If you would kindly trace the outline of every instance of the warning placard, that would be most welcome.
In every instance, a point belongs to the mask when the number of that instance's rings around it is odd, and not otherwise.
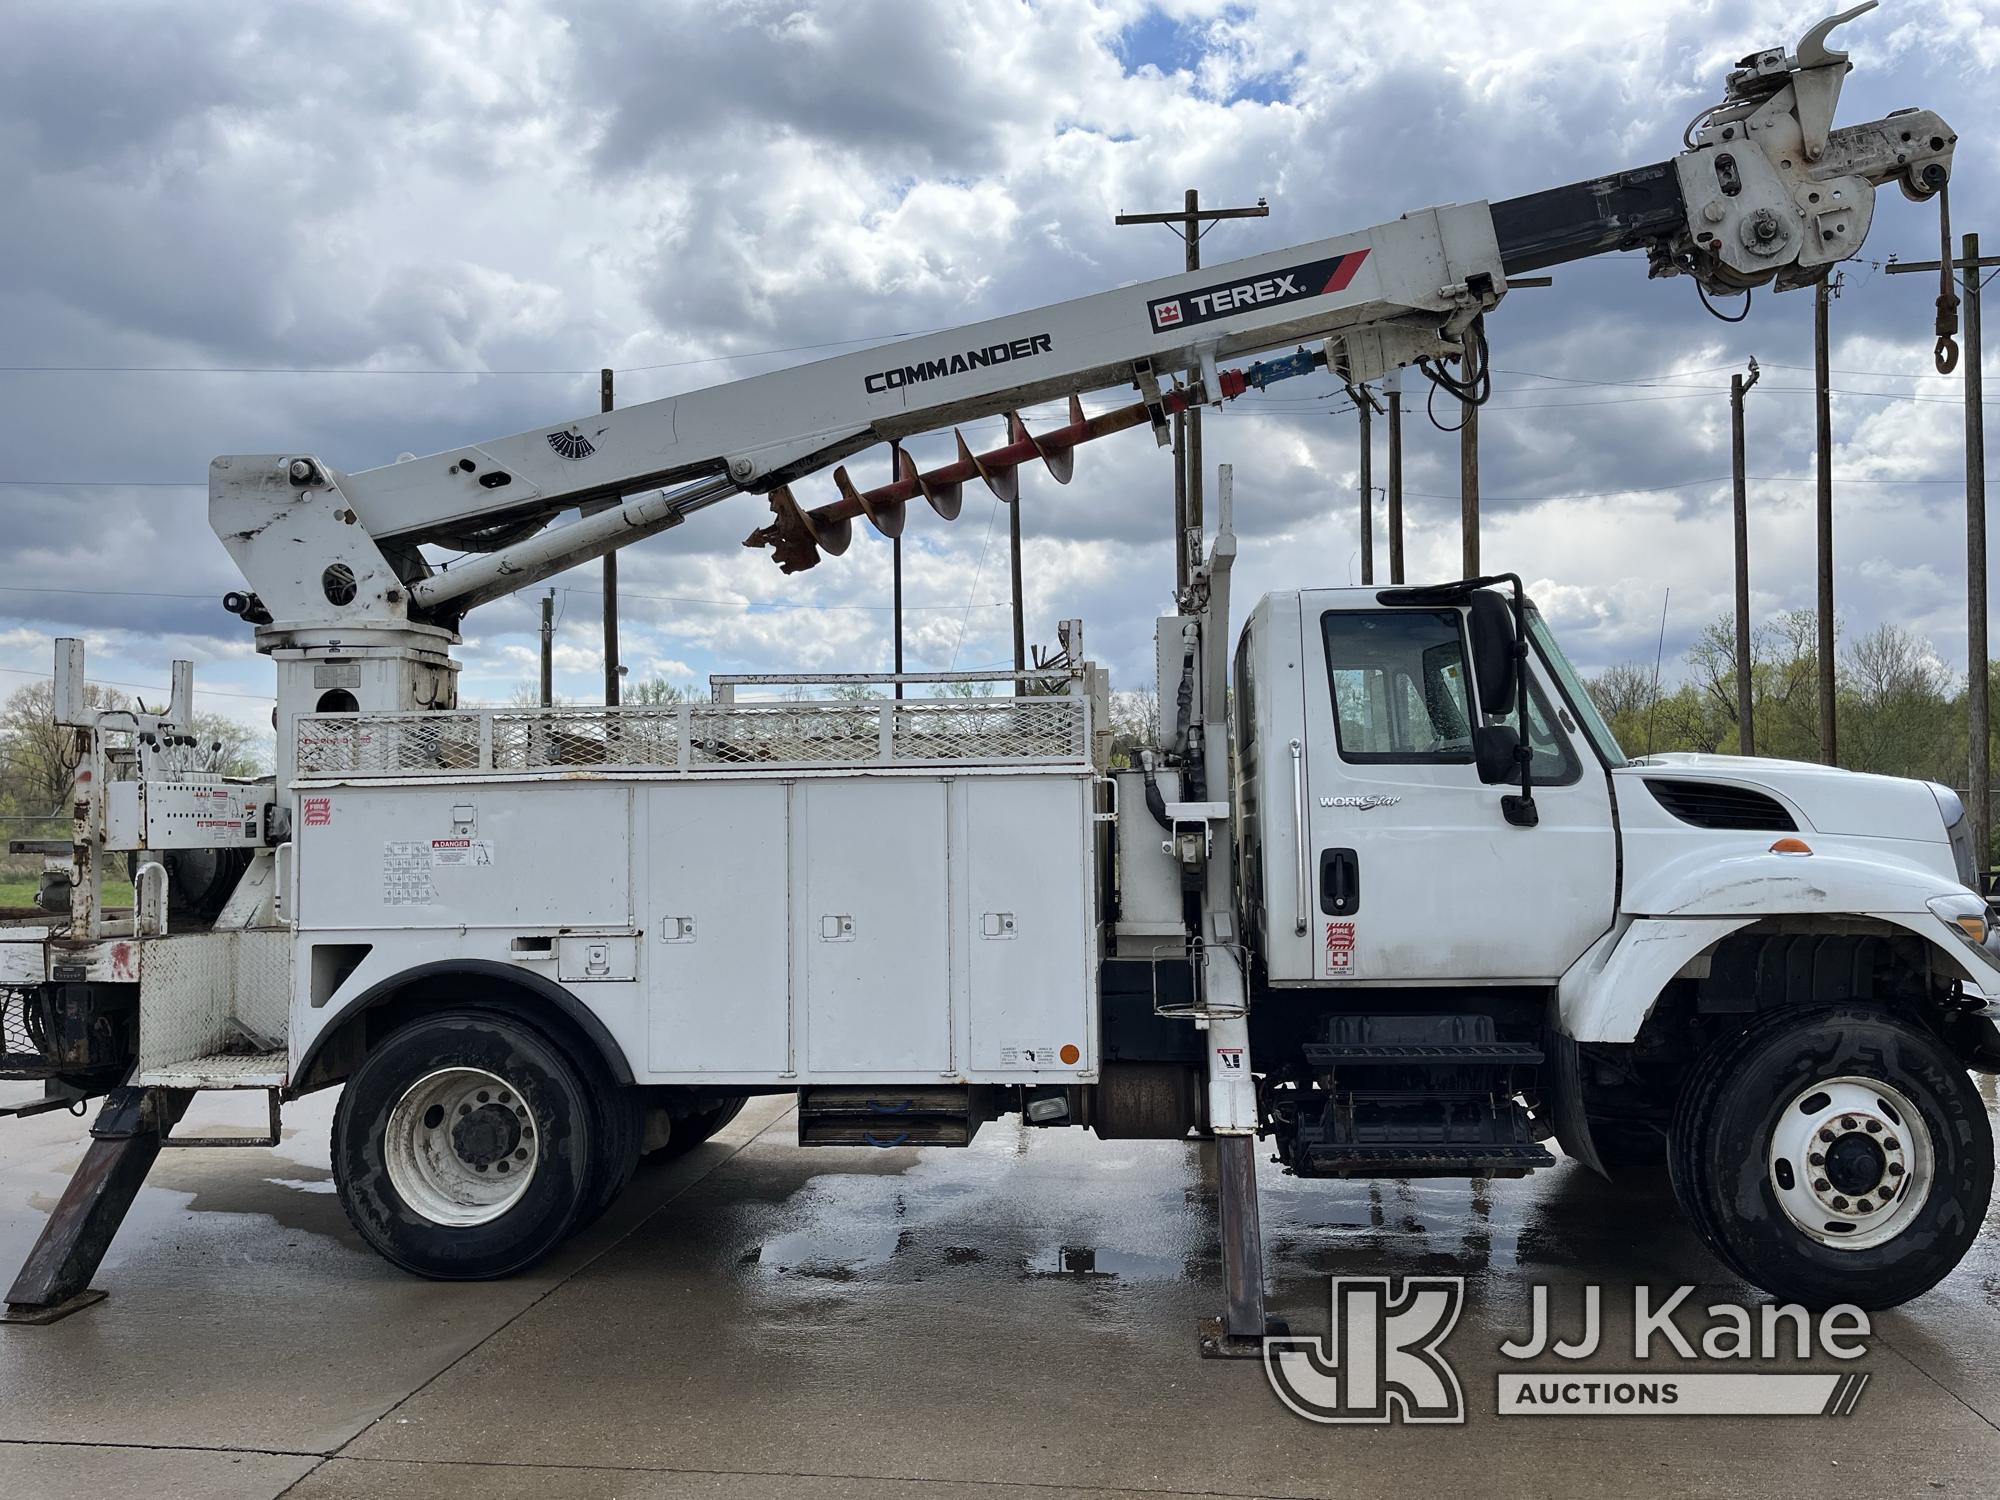
[[[452,867],[491,867],[494,862],[493,841],[468,838],[439,838],[430,841],[431,863],[433,868]]]
[[[1356,924],[1351,921],[1330,921],[1325,924],[1323,976],[1330,978],[1350,977],[1354,972],[1354,957]]]

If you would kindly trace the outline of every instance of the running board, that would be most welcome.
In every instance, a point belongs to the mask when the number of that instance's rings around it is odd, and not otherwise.
[[[989,1090],[964,1085],[908,1086],[822,1085],[804,1087],[799,1091],[798,1140],[801,1146],[866,1146],[884,1148],[932,1146],[959,1147],[969,1145],[980,1124],[990,1117],[985,1107]]]
[[[1325,1178],[1430,1177],[1508,1178],[1525,1176],[1538,1169],[1555,1165],[1555,1157],[1539,1144],[1430,1145],[1374,1143],[1329,1143],[1306,1148],[1300,1175]]]

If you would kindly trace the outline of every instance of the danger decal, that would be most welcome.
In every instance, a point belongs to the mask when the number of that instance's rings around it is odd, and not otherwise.
[[[1362,249],[1331,258],[1316,260],[1251,278],[1218,283],[1147,303],[1152,325],[1155,332],[1204,323],[1245,309],[1286,303],[1329,295],[1346,290],[1370,252]]]
[[[329,826],[331,822],[331,798],[324,796],[303,798],[303,820],[306,827],[320,827]]]

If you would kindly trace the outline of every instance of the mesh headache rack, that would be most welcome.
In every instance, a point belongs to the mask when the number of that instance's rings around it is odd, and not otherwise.
[[[655,706],[490,708],[392,713],[303,714],[297,718],[297,774],[303,778],[400,777],[583,771],[689,774],[738,768],[761,770],[1000,763],[1082,767],[1094,764],[1091,701],[1080,693],[998,697],[893,698],[860,696],[826,700],[734,701],[738,687],[835,686],[866,692],[897,677],[860,674],[819,674],[808,677],[717,677],[716,700]],[[903,684],[992,681],[993,674],[904,674]],[[1062,683],[1063,673],[1021,673],[1024,688]]]

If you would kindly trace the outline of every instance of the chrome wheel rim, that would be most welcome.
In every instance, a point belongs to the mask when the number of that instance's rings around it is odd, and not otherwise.
[[[500,1076],[476,1067],[457,1067],[437,1070],[411,1083],[391,1110],[385,1135],[385,1163],[392,1187],[411,1210],[432,1223],[449,1227],[473,1227],[494,1221],[515,1205],[527,1191],[539,1164],[541,1132],[517,1089]]]
[[[1779,1204],[1794,1226],[1815,1242],[1838,1250],[1857,1251],[1883,1245],[1906,1231],[1921,1212],[1935,1178],[1935,1146],[1920,1113],[1906,1095],[1878,1079],[1844,1076],[1813,1083],[1795,1093],[1781,1112],[1772,1135],[1766,1175]]]

